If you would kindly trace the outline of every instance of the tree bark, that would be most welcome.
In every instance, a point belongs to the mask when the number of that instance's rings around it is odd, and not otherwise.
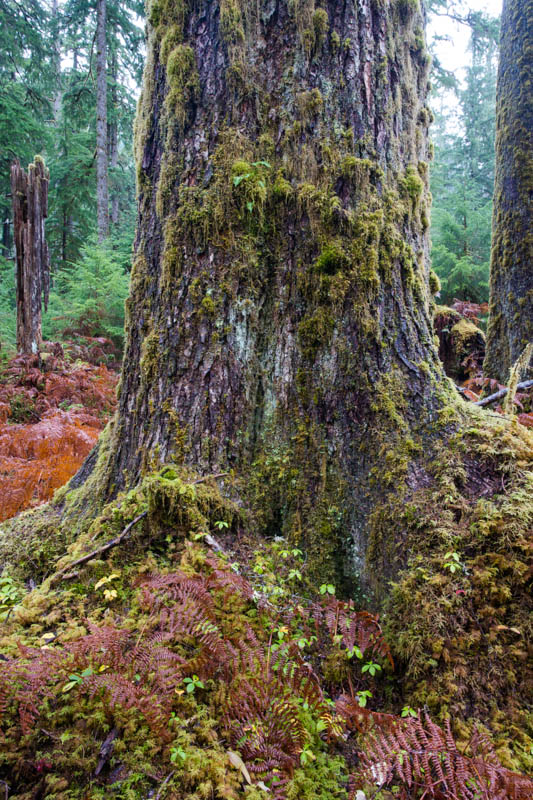
[[[45,238],[45,221],[48,209],[48,192],[49,176],[41,157],[36,157],[35,162],[29,166],[28,175],[24,172],[18,161],[13,163],[11,170],[11,186],[13,202],[14,232],[16,251],[17,327],[17,349],[19,353],[28,354],[37,353],[42,346],[41,311],[43,298],[46,307],[48,299],[50,267],[48,248]]]
[[[108,184],[108,154],[107,131],[107,70],[106,17],[107,5],[105,0],[97,0],[97,27],[96,31],[97,47],[97,124],[96,128],[97,146],[96,168],[97,178],[97,221],[98,239],[100,243],[109,236],[109,207]]]
[[[127,345],[111,477],[114,487],[141,473],[154,452],[161,460],[180,459],[206,472],[230,468],[251,475],[248,488],[266,482],[262,512],[266,529],[326,542],[320,532],[331,531],[330,559],[341,562],[345,553],[334,544],[341,529],[349,531],[357,552],[364,553],[365,517],[370,504],[366,482],[375,466],[371,429],[382,415],[381,399],[396,385],[408,428],[435,412],[436,386],[446,386],[432,339],[428,282],[428,113],[425,103],[429,60],[417,33],[425,23],[420,9],[401,3],[382,9],[369,0],[344,5],[331,1],[323,9],[309,4],[261,2],[252,9],[229,0],[214,3],[203,0],[183,16],[152,2],[149,55],[136,132],[140,198],[140,215],[127,324]]]
[[[486,374],[503,382],[508,380],[510,370],[529,342],[533,341],[533,93],[533,0],[504,0],[501,25],[500,56],[497,89],[497,109],[496,162],[490,296],[490,310],[485,367]]]

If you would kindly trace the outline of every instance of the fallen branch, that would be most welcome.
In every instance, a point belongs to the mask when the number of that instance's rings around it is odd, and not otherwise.
[[[78,573],[71,573],[67,574],[67,571],[77,566],[84,564],[105,552],[119,545],[137,523],[147,516],[148,511],[146,510],[139,515],[127,525],[125,529],[116,537],[101,547],[87,554],[69,565],[52,577],[51,582],[52,585],[61,580],[66,580],[76,576]]]
[[[228,472],[222,472],[224,473],[220,473],[209,475],[204,476],[199,478],[192,482],[192,485],[196,485],[211,479],[218,479],[224,477],[225,477],[231,473]]]
[[[168,782],[173,776],[175,773],[175,771],[172,771],[165,779],[161,785],[157,794],[155,798],[155,800],[159,800],[162,794],[162,792],[164,788]]]
[[[491,404],[496,401],[503,398],[508,393],[509,389],[506,386],[497,392],[485,398],[474,403],[474,405],[481,407]],[[529,380],[519,383],[516,387],[517,390],[524,390],[533,387],[533,380]]]
[[[61,580],[68,580],[78,576],[79,572],[67,572],[74,567],[82,565],[96,557],[119,545],[129,533],[132,528],[140,521],[147,516],[148,509],[139,515],[127,525],[125,529],[114,539],[97,549],[87,554],[69,565],[51,577],[51,585],[53,585]],[[192,482],[192,485],[196,485],[211,479],[216,479],[228,476],[228,472],[204,476]],[[212,548],[223,553],[223,549],[214,538],[208,535],[211,541],[209,543]]]

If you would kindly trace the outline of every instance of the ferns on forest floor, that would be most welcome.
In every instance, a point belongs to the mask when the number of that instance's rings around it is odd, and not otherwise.
[[[274,556],[256,558],[256,563],[278,566],[278,593],[263,590],[240,574],[241,567],[209,553],[202,544],[189,542],[185,546],[179,569],[168,564],[169,571],[143,571],[127,581],[113,574],[117,588],[109,599],[116,610],[104,612],[102,622],[87,621],[88,631],[71,640],[60,637],[37,647],[20,646],[20,655],[4,661],[0,679],[0,704],[6,748],[0,763],[0,778],[23,792],[45,779],[50,787],[70,785],[70,797],[101,797],[99,788],[123,786],[136,775],[141,794],[119,794],[125,797],[145,796],[150,781],[165,782],[171,798],[238,797],[243,780],[250,783],[246,796],[255,800],[267,796],[280,800],[345,798],[349,776],[343,775],[337,753],[342,752],[351,763],[359,762],[352,784],[366,791],[396,786],[401,798],[527,798],[533,783],[500,767],[479,737],[469,758],[460,753],[448,727],[444,731],[427,718],[407,718],[375,712],[361,705],[354,690],[367,684],[359,658],[349,658],[354,647],[366,658],[391,660],[376,617],[334,597],[294,598],[289,577],[293,565]],[[329,694],[325,691],[320,660],[328,652],[334,652],[347,666],[337,686],[328,681]],[[101,604],[100,587],[107,578],[94,582],[92,593]],[[53,787],[46,796],[63,799],[67,796]],[[139,766],[148,760],[153,765],[143,775]],[[46,778],[35,772],[46,761]],[[112,740],[107,750],[97,742]],[[122,601],[125,617],[117,613]],[[83,769],[78,765],[83,750]]]
[[[37,356],[20,356],[12,360],[3,372],[0,388],[0,495],[2,502],[0,521],[6,520],[22,510],[51,498],[55,490],[62,486],[75,474],[94,445],[107,417],[114,407],[116,376],[104,366],[95,367],[87,364],[78,364],[72,367],[62,359],[50,354],[46,361]]]

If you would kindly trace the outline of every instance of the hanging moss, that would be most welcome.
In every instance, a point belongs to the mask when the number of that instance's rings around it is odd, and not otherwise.
[[[323,8],[319,8],[314,11],[312,19],[315,38],[315,46],[317,50],[321,49],[326,38],[329,28],[329,19],[327,11]]]

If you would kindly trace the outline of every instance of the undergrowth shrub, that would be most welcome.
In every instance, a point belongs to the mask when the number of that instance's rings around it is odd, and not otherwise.
[[[124,266],[123,254],[113,248],[113,241],[102,244],[89,243],[82,249],[80,259],[59,273],[51,290],[48,311],[43,320],[43,332],[46,338],[71,338],[78,335],[92,337],[104,337],[109,339],[121,350],[124,334],[124,303],[128,293],[129,275]]]
[[[3,372],[0,382],[0,495],[2,502],[0,509],[0,522],[29,507],[47,500],[75,474],[94,445],[115,404],[116,376],[106,368],[79,364],[72,365],[51,354],[45,361],[38,356],[19,356],[11,360]]]

